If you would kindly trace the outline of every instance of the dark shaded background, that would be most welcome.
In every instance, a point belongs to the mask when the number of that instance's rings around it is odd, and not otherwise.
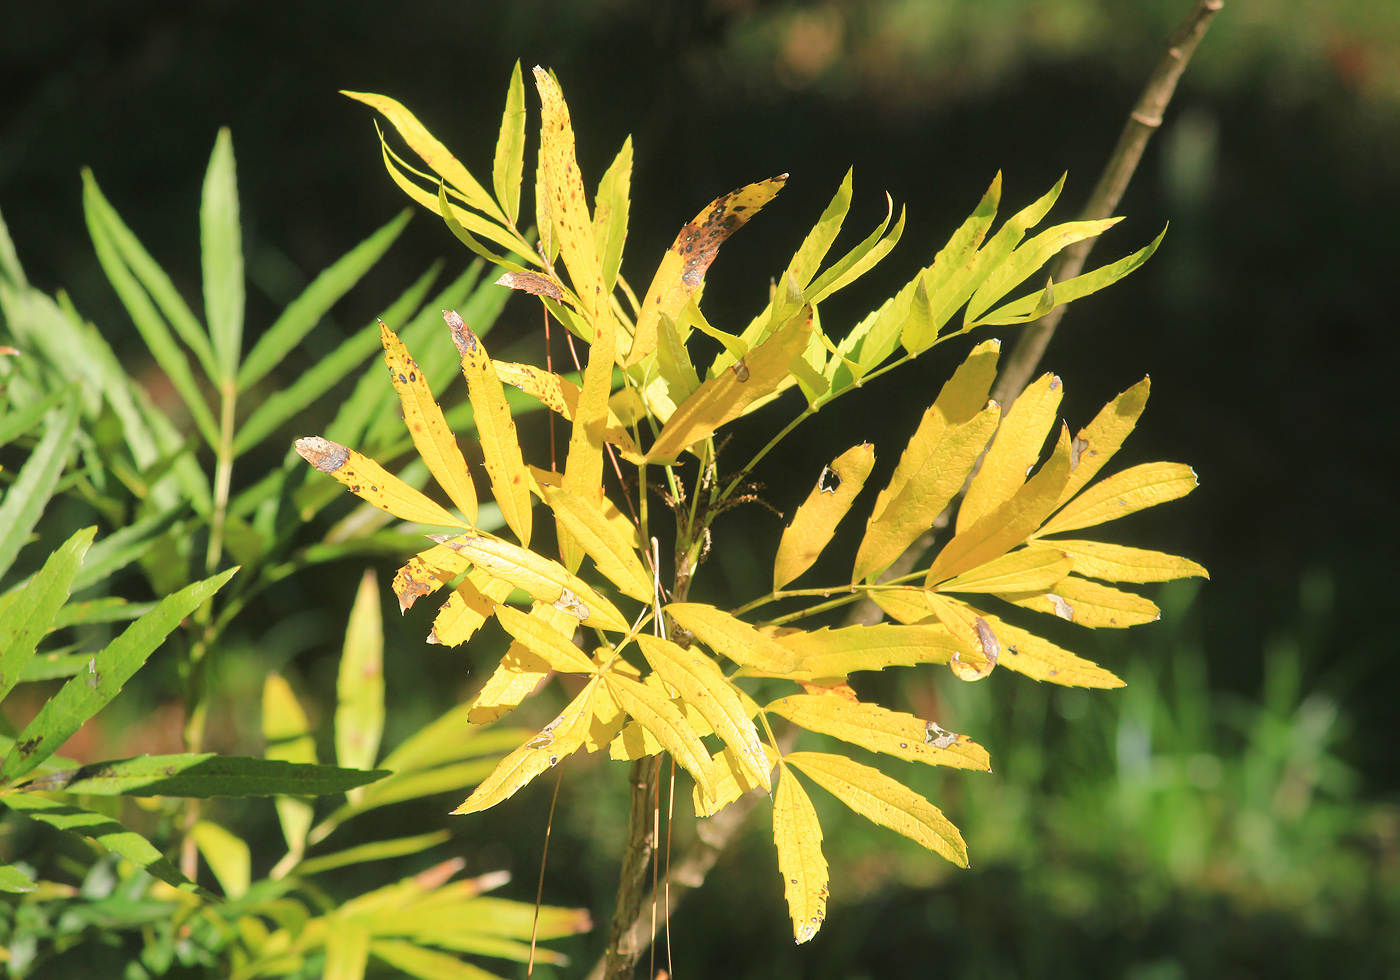
[[[769,4],[756,2],[367,3],[89,2],[0,4],[0,206],[35,285],[68,290],[86,315],[138,342],[94,258],[81,215],[79,167],[91,166],[105,193],[193,302],[198,299],[198,189],[217,128],[231,126],[238,155],[253,332],[312,275],[404,206],[381,166],[369,110],[336,94],[338,88],[384,93],[400,99],[478,175],[486,174],[511,63],[554,67],[569,96],[585,178],[595,180],[629,132],[637,149],[626,275],[645,284],[653,259],[702,203],[741,184],[790,171],[784,194],[724,249],[709,278],[706,309],[716,325],[744,324],[850,165],[856,167],[851,239],[883,217],[883,190],[909,209],[909,230],[891,259],[822,314],[834,335],[908,279],[966,214],[997,169],[1005,171],[1005,208],[1020,208],[1069,171],[1060,217],[1069,218],[1087,194],[1152,63],[1186,3],[1003,2]],[[1154,399],[1124,464],[1164,458],[1192,463],[1203,486],[1190,498],[1123,528],[1121,541],[1186,553],[1212,570],[1196,609],[1212,687],[1223,692],[1259,688],[1266,644],[1297,619],[1300,581],[1329,581],[1334,604],[1305,664],[1304,687],[1334,695],[1352,726],[1341,753],[1360,772],[1365,799],[1400,803],[1395,698],[1400,679],[1390,620],[1395,588],[1394,379],[1400,360],[1393,235],[1400,218],[1400,13],[1386,3],[1226,3],[1121,207],[1128,220],[1104,237],[1092,262],[1117,259],[1172,225],[1162,249],[1141,273],[1071,309],[1043,364],[1066,379],[1065,415],[1074,426],[1149,371]],[[829,427],[800,431],[766,476],[781,486],[786,466],[815,468],[858,438],[875,438],[889,467],[953,355],[921,359],[891,388],[842,400]],[[855,910],[851,933],[835,906],[825,953],[802,969],[849,961],[875,976],[918,975],[919,947],[876,956],[869,936],[897,935],[914,899],[890,891]],[[387,258],[335,313],[346,327],[363,323],[436,257],[463,258],[441,224],[421,213]],[[782,523],[757,509],[719,536],[731,589],[745,595],[743,548],[770,554]],[[538,309],[517,298],[498,327],[493,349],[538,356]],[[743,890],[773,943],[787,935],[777,891],[765,880]],[[720,897],[700,933],[719,945],[734,904]],[[555,901],[607,902],[561,882]],[[840,951],[841,936],[866,936],[864,952]],[[792,950],[778,950],[772,970],[795,969]],[[758,971],[759,950],[729,949]]]

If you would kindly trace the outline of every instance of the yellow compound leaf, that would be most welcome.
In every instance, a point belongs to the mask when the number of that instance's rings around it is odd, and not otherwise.
[[[784,760],[797,768],[856,812],[877,824],[896,831],[961,867],[968,867],[966,844],[958,830],[940,811],[919,794],[876,769],[841,756],[822,753],[798,752],[788,754]]]
[[[962,425],[932,425],[940,430],[921,466],[911,472],[899,493],[868,524],[857,555],[853,576],[855,581],[872,579],[891,564],[927,530],[959,490],[998,424],[999,408],[991,402],[987,408]],[[935,405],[935,420],[940,417]]]
[[[575,673],[598,673],[598,667],[568,638],[551,624],[532,614],[527,614],[503,603],[495,608],[495,615],[510,635],[548,663],[554,670]]]
[[[770,673],[784,674],[800,665],[798,655],[746,623],[712,606],[695,603],[672,603],[663,608],[683,628],[693,634],[705,645],[743,666]]]
[[[1124,682],[1112,673],[1032,633],[1006,623],[987,613],[977,612],[989,625],[1000,641],[1001,652],[998,662],[1003,668],[1018,672],[1034,679],[1068,686],[1092,688],[1116,688],[1124,686]]]
[[[874,463],[873,445],[863,443],[846,451],[824,469],[811,493],[795,513],[791,524],[785,529],[777,551],[774,569],[774,590],[780,589],[810,568],[830,541],[836,527],[849,510],[854,499],[863,487]]]
[[[514,641],[509,647],[495,670],[474,701],[468,717],[473,724],[487,724],[496,720],[514,708],[533,692],[550,672],[549,664],[518,641]],[[570,613],[543,603],[535,603],[530,614],[551,626],[568,639],[572,639],[578,624],[577,618]]]
[[[652,735],[695,780],[707,794],[713,796],[715,788],[711,782],[709,753],[681,710],[663,694],[648,686],[629,679],[615,672],[602,675],[618,705]]]
[[[869,626],[854,626],[834,630],[827,628],[780,637],[777,642],[801,656],[800,667],[780,677],[797,681],[841,678],[858,671],[873,671],[895,666],[911,666],[924,663],[946,663],[958,647],[946,630],[936,626],[911,626],[882,623]],[[932,611],[921,605],[921,616],[930,616]]]
[[[583,744],[593,715],[592,704],[598,682],[595,677],[564,710],[535,737],[502,759],[495,769],[453,813],[464,814],[484,810],[509,798],[539,775],[575,751]]]
[[[1070,442],[1067,429],[1062,424],[1060,439],[1053,454],[1037,473],[1010,498],[951,539],[937,555],[925,580],[926,587],[933,587],[946,580],[991,561],[1026,541],[1052,511],[1070,471]]]
[[[1145,377],[1142,381],[1120,394],[1102,410],[1088,426],[1080,430],[1076,437],[1077,462],[1058,502],[1064,504],[1091,480],[1112,457],[1133,430],[1145,407],[1150,391],[1150,378]]]
[[[585,741],[585,748],[592,754],[607,746],[616,739],[627,720],[626,715],[612,696],[606,685],[597,685],[593,708],[593,716]]]
[[[656,350],[659,319],[663,315],[675,321],[699,287],[721,244],[781,190],[787,178],[785,174],[757,183],[748,185],[716,199],[680,230],[673,244],[664,255],[645,297],[638,315],[634,339],[626,361],[629,367]]]
[[[1037,460],[1047,437],[1056,419],[1063,391],[1059,377],[1047,373],[1029,385],[1015,401],[1005,415],[979,470],[972,480],[958,511],[956,530],[960,532],[1009,498],[1024,484],[1026,476]]]
[[[827,863],[821,851],[822,831],[809,797],[788,768],[783,766],[774,804],[773,825],[779,868],[784,880],[786,899],[793,924],[795,940],[800,944],[813,938],[822,925],[826,912],[829,879]]]
[[[505,217],[490,196],[459,161],[403,106],[392,98],[374,94],[343,91],[342,94],[371,106],[381,112],[390,122],[409,146],[440,177],[455,188],[470,205],[504,224]]]
[[[558,375],[530,365],[493,361],[499,379],[533,396],[552,411],[569,421],[574,419],[581,390],[572,382]],[[638,463],[643,459],[624,424],[610,407],[604,434],[606,441],[618,447],[622,456],[630,462]]]
[[[468,525],[475,525],[477,518],[477,495],[464,457],[420,369],[399,338],[387,325],[380,321],[382,343],[385,351],[385,359],[404,412],[405,421],[418,453],[437,482],[466,517]]]
[[[928,600],[928,593],[920,587],[883,587],[870,593],[871,600],[893,619],[904,624],[921,624],[937,622]],[[946,629],[938,625],[935,629]]]
[[[985,678],[997,664],[1001,653],[1001,642],[989,621],[964,603],[933,592],[926,592],[925,599],[940,622],[945,626],[956,643],[958,648],[949,661],[950,669],[960,680],[973,681]]]
[[[804,307],[801,311],[750,352],[746,358],[707,380],[675,410],[646,456],[652,462],[671,463],[692,444],[713,434],[719,427],[741,416],[749,405],[777,391],[780,385],[791,377],[789,363],[806,349],[812,329],[811,307]]]
[[[322,472],[331,475],[368,503],[403,520],[429,525],[467,528],[466,524],[419,491],[387,471],[375,461],[353,450],[318,436],[297,439],[295,446],[297,453]]]
[[[512,590],[510,583],[491,577],[477,569],[472,569],[465,580],[455,589],[440,609],[428,638],[427,643],[449,646],[457,646],[467,641],[491,616],[497,603],[503,602]]]
[[[769,791],[771,766],[764,753],[757,730],[737,694],[716,663],[697,648],[685,649],[667,640],[640,634],[636,639],[646,659],[661,680],[672,687],[688,705],[693,707],[729,747],[735,751],[741,763],[747,767],[750,782]]]
[[[664,750],[664,746],[647,729],[633,721],[627,723],[609,745],[610,758],[617,761],[633,761],[656,754]]]
[[[1209,577],[1207,569],[1189,559],[1160,552],[1086,540],[1050,540],[1038,539],[1031,542],[1032,547],[1054,549],[1070,555],[1074,560],[1074,571],[1081,576],[1113,582],[1145,583],[1166,581],[1189,577]]]
[[[528,546],[531,535],[531,506],[528,474],[525,468],[514,422],[492,362],[480,340],[455,311],[443,311],[459,353],[475,423],[494,497],[507,523],[524,546]]]
[[[498,539],[479,536],[462,535],[439,542],[459,551],[479,567],[494,577],[502,579],[523,590],[537,601],[552,605],[572,615],[586,625],[625,632],[629,626],[615,606],[562,566],[529,550]]]
[[[935,724],[906,713],[890,711],[878,705],[849,700],[841,696],[800,694],[786,697],[768,704],[764,710],[780,715],[802,728],[831,736],[872,751],[891,755],[908,761],[970,769],[990,770],[990,762],[986,750],[966,736],[946,731]]]
[[[999,594],[1000,598],[1030,609],[1051,614],[1089,628],[1123,628],[1155,621],[1160,618],[1160,611],[1154,603],[1144,597],[1071,575],[1057,584],[1051,592],[1030,594],[1022,593]]]
[[[470,561],[456,550],[443,545],[436,545],[417,555],[398,570],[393,581],[393,590],[399,599],[401,613],[406,612],[418,599],[435,591],[465,572],[470,566]]]
[[[751,767],[742,763],[732,748],[726,746],[713,757],[711,768],[711,781],[716,790],[713,797],[703,794],[698,784],[692,787],[692,801],[696,817],[709,817],[747,793],[758,787],[751,774]],[[771,748],[765,745],[765,755],[769,763],[769,772],[778,759]]]
[[[543,497],[552,509],[561,525],[593,560],[598,570],[626,594],[642,602],[650,602],[653,597],[653,582],[629,540],[598,506],[570,491],[545,485],[541,488]]]
[[[1118,473],[1090,487],[1063,508],[1041,528],[1040,534],[1060,533],[1085,528],[1119,518],[1143,509],[1185,496],[1195,489],[1198,483],[1195,473],[1188,465],[1171,463],[1150,463],[1136,466]]]
[[[936,589],[941,592],[1005,593],[1012,592],[1037,592],[1052,588],[1069,574],[1075,565],[1073,559],[1049,549],[1034,548],[1017,550],[1001,556],[942,583]]]

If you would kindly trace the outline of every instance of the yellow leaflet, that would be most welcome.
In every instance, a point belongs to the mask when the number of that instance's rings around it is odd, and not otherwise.
[[[477,431],[494,497],[506,521],[524,546],[528,546],[531,535],[531,506],[528,477],[523,460],[514,422],[492,362],[480,340],[455,311],[445,311],[443,315],[458,349]]]
[[[593,221],[594,243],[600,262],[605,292],[610,295],[615,285],[626,237],[630,205],[630,183],[633,159],[632,140],[628,135],[617,156],[601,178],[596,195]]]
[[[661,743],[681,767],[691,774],[709,796],[714,793],[709,770],[711,761],[708,751],[679,708],[663,694],[646,685],[631,680],[616,673],[610,672],[602,675],[618,705]]]
[[[1052,588],[1069,574],[1074,566],[1073,559],[1049,549],[1034,548],[1011,552],[944,582],[937,587],[938,592],[974,592],[981,593],[1036,592]]]
[[[721,426],[741,416],[749,405],[774,392],[791,377],[789,363],[806,349],[812,328],[810,306],[805,308],[750,352],[747,358],[707,380],[675,410],[646,456],[651,462],[671,463],[690,445],[709,436]]]
[[[598,668],[572,641],[552,625],[531,614],[527,614],[502,603],[495,608],[496,617],[511,636],[543,659],[555,670],[576,673],[598,673]]]
[[[400,399],[406,423],[418,453],[437,482],[466,517],[469,525],[475,525],[477,517],[477,496],[466,462],[454,435],[447,425],[442,412],[418,366],[396,334],[380,321],[382,342],[393,385]]]
[[[1077,460],[1070,478],[1060,496],[1059,503],[1064,504],[1093,478],[1116,452],[1134,428],[1143,411],[1150,392],[1150,378],[1145,377],[1142,381],[1122,393],[1102,409],[1092,422],[1077,433],[1075,449]]]
[[[409,146],[431,169],[456,189],[471,206],[505,224],[505,217],[491,197],[458,160],[404,107],[394,99],[374,94],[342,91],[344,95],[367,104],[381,112],[391,123]]]
[[[393,581],[393,590],[398,597],[402,614],[411,608],[418,599],[435,591],[470,568],[470,561],[454,549],[438,544],[417,555],[398,570]]]
[[[664,607],[666,613],[683,628],[693,634],[705,645],[741,665],[765,672],[784,674],[798,666],[798,655],[740,620],[712,606],[694,603],[673,603]]]
[[[785,884],[785,896],[793,923],[795,940],[800,943],[813,939],[825,918],[829,879],[827,863],[821,851],[822,831],[814,809],[806,792],[789,769],[780,763],[782,770],[774,804],[773,827],[779,867]]]
[[[497,603],[503,602],[512,590],[510,583],[489,576],[477,569],[472,569],[465,580],[456,588],[440,609],[428,638],[427,643],[457,646],[469,639],[492,614]]]
[[[632,761],[659,753],[665,748],[650,732],[635,721],[628,721],[618,734],[614,737],[609,746],[610,758],[619,761]]]
[[[774,569],[774,590],[780,589],[810,568],[831,539],[836,527],[849,510],[854,499],[863,487],[874,462],[873,445],[865,442],[846,451],[824,469],[811,493],[797,510],[790,525],[785,529],[777,551]]]
[[[684,701],[696,710],[748,768],[751,781],[768,791],[771,787],[769,776],[771,767],[763,751],[758,732],[733,688],[716,663],[697,648],[685,649],[667,640],[640,634],[636,640],[648,662],[662,681],[672,686]]]
[[[798,752],[787,754],[785,761],[796,767],[855,811],[875,823],[898,832],[961,867],[968,867],[966,845],[957,828],[935,807],[922,796],[878,770],[841,756],[822,753]]]
[[[1124,682],[1110,672],[1040,637],[1004,622],[992,615],[973,610],[988,623],[1000,641],[1001,653],[998,663],[1003,667],[1021,673],[1034,679],[1069,686],[1096,688],[1115,688],[1124,686]]]
[[[403,520],[430,525],[467,528],[466,524],[419,491],[385,470],[375,461],[353,450],[318,436],[299,438],[295,445],[297,452],[320,471],[331,475],[368,503]]]
[[[629,542],[631,547],[640,548],[640,538],[638,528],[627,515],[623,514],[611,498],[604,496],[600,487],[597,495],[601,501],[601,510],[604,516],[612,526],[616,535]],[[562,475],[532,465],[528,467],[532,478],[531,491],[544,500],[544,487],[559,487],[562,483]]]
[[[949,660],[950,669],[960,680],[973,681],[985,678],[997,664],[1001,653],[1001,642],[987,619],[962,602],[928,591],[925,597],[934,614],[947,629],[959,647]]]
[[[1116,474],[1087,489],[1063,508],[1039,530],[1042,535],[1076,530],[1106,522],[1189,494],[1199,484],[1194,471],[1184,464],[1164,463],[1150,463],[1133,467]]]
[[[960,532],[1012,496],[1024,483],[1027,474],[1036,461],[1055,421],[1062,394],[1060,378],[1047,373],[1029,385],[1015,401],[1003,419],[978,473],[974,476],[958,511],[956,531]]]
[[[702,793],[697,783],[692,789],[692,801],[696,817],[711,816],[746,793],[756,788],[758,784],[752,781],[751,767],[741,763],[732,748],[726,746],[713,757],[711,768],[712,783],[715,788],[715,796],[709,797]],[[771,756],[775,765],[777,756]]]
[[[526,364],[492,361],[499,379],[533,396],[548,408],[567,420],[574,420],[580,393],[578,386],[560,376]],[[640,462],[642,458],[624,424],[610,407],[604,434],[606,441],[617,446],[629,462]]]
[[[774,675],[800,682],[826,678],[840,678],[857,671],[878,670],[894,666],[909,666],[925,663],[946,663],[958,647],[946,630],[936,626],[911,626],[882,623],[869,626],[856,626],[833,630],[825,628],[809,632],[799,632],[778,638],[779,643],[801,656],[800,668],[784,675]],[[920,605],[920,618],[932,615],[926,605]]]
[[[927,530],[959,490],[998,424],[1000,410],[994,402],[965,424],[943,426],[922,465],[912,471],[899,492],[878,515],[869,521],[856,558],[852,581],[871,580],[886,568]]]
[[[598,506],[569,491],[544,485],[541,493],[554,512],[558,521],[593,560],[598,570],[628,595],[642,602],[650,602],[653,597],[653,582],[631,544],[632,535],[625,537]]]
[[[512,796],[536,777],[582,746],[592,718],[592,704],[598,681],[595,677],[563,712],[532,739],[505,757],[496,768],[453,813],[464,814],[484,810]]]
[[[928,594],[923,588],[907,587],[887,587],[870,593],[871,600],[893,619],[903,624],[933,624],[934,620],[932,609],[928,601]],[[940,625],[936,629],[944,629]]]
[[[628,625],[616,608],[584,582],[557,563],[526,549],[492,538],[465,535],[442,541],[446,545],[459,551],[486,572],[526,591],[532,598],[568,612],[586,625],[626,632]]]
[[[960,768],[990,770],[989,758],[985,749],[966,736],[946,731],[935,724],[906,713],[890,711],[875,704],[863,703],[825,694],[800,694],[786,697],[768,704],[764,710],[778,714],[804,729],[829,735],[872,751],[891,755],[909,761]]]
[[[721,244],[781,190],[787,178],[785,174],[758,183],[747,185],[716,199],[683,227],[664,256],[643,301],[637,320],[635,336],[626,360],[627,367],[635,364],[656,349],[658,323],[662,314],[675,321],[699,287]]]
[[[498,719],[528,697],[545,678],[550,670],[549,664],[518,641],[511,643],[495,671],[477,696],[469,713],[469,721],[475,724],[487,724]],[[568,638],[572,638],[578,622],[576,617],[549,604],[535,603],[530,614],[550,625]]]
[[[1207,570],[1189,559],[1160,552],[1086,540],[1048,540],[1038,539],[1031,542],[1032,547],[1055,549],[1070,555],[1074,560],[1074,571],[1081,576],[1115,582],[1144,583],[1165,581],[1188,577],[1209,577]]]
[[[627,720],[625,713],[613,698],[606,685],[597,685],[593,707],[593,715],[585,741],[585,748],[592,754],[609,745],[619,734]]]
[[[1143,597],[1071,575],[1057,584],[1051,592],[998,594],[1000,598],[1024,607],[1051,614],[1089,628],[1123,628],[1155,621],[1160,618],[1160,611],[1154,603]]]
[[[1062,425],[1059,442],[1049,460],[1013,496],[951,539],[936,557],[925,580],[926,587],[932,587],[945,580],[986,563],[1025,542],[1051,512],[1070,471],[1070,442],[1067,429]]]

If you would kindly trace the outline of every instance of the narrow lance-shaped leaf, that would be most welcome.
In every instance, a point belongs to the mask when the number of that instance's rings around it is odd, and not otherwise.
[[[387,777],[388,770],[357,770],[324,765],[291,763],[281,760],[199,753],[147,756],[94,764],[44,774],[24,784],[23,790],[93,795],[158,796],[202,798],[271,796],[284,794],[325,795],[340,793]]]
[[[467,381],[476,426],[494,496],[508,524],[524,546],[528,546],[531,537],[532,523],[529,483],[513,419],[491,360],[479,338],[455,311],[444,311],[444,316],[460,355],[463,374]]]
[[[826,734],[869,750],[924,764],[983,770],[990,770],[989,758],[985,749],[967,736],[945,731],[935,724],[906,713],[891,711],[875,704],[851,701],[838,696],[801,694],[788,696],[766,705],[764,710],[781,716],[807,730]]]
[[[830,541],[838,524],[844,517],[862,488],[874,464],[874,450],[870,443],[863,443],[846,451],[825,467],[807,498],[798,508],[791,523],[784,530],[775,558],[773,588],[781,589],[811,567]]]
[[[777,642],[801,656],[800,667],[783,676],[798,682],[825,679],[839,679],[857,671],[880,670],[894,666],[910,666],[926,663],[946,663],[957,648],[952,638],[945,630],[933,625],[903,625],[896,623],[880,623],[873,625],[798,632],[779,637]],[[918,618],[930,615],[926,607]]]
[[[1074,571],[1081,576],[1113,582],[1143,583],[1167,581],[1187,577],[1209,577],[1205,568],[1189,559],[1160,552],[1094,541],[1058,539],[1037,539],[1030,542],[1032,547],[1056,550],[1071,556],[1074,561]]]
[[[0,768],[0,782],[12,780],[27,773],[58,749],[81,725],[119,693],[124,684],[179,624],[181,620],[211,596],[237,572],[235,568],[190,586],[162,600],[155,608],[130,626],[106,648],[95,655],[89,672],[70,679],[23,730]]]
[[[267,759],[297,764],[315,764],[317,760],[315,744],[306,715],[285,678],[276,673],[270,673],[265,680],[262,695],[262,732],[265,744],[264,755]],[[290,861],[295,861],[304,852],[315,811],[309,800],[291,796],[280,796],[274,802],[281,828],[289,850]]]
[[[826,912],[829,878],[827,864],[821,850],[822,830],[808,795],[785,764],[781,764],[781,774],[774,803],[773,828],[780,872],[783,876],[785,895],[797,943],[804,943],[813,938],[823,923]]]
[[[1054,587],[1066,577],[1074,566],[1073,558],[1050,549],[1028,548],[1011,552],[974,568],[940,584],[937,588],[939,592],[973,592],[977,593],[1036,592]]]
[[[473,724],[487,725],[497,720],[527,698],[548,675],[551,668],[549,662],[529,649],[524,643],[517,640],[509,646],[496,668],[471,705],[468,717]],[[571,642],[579,621],[572,614],[547,603],[535,602],[531,610],[531,616],[558,632],[563,637]]]
[[[251,880],[251,851],[247,842],[224,828],[206,820],[200,820],[191,828],[190,835],[227,896],[231,899],[241,898],[247,891]]]
[[[344,768],[370,769],[374,765],[384,724],[383,624],[376,576],[371,568],[362,577],[351,611],[338,673],[335,725],[336,760]]]
[[[846,173],[836,193],[789,263],[786,270],[804,291],[816,274],[824,258],[839,234],[850,207],[853,194],[853,167]]]
[[[869,236],[821,274],[806,290],[809,302],[817,304],[862,276],[882,260],[899,242],[905,226],[906,210],[902,208],[893,228],[888,228],[893,212],[893,202],[887,193],[887,214],[884,220],[871,232]]]
[[[1156,604],[1141,596],[1071,575],[1054,585],[1054,592],[998,592],[999,597],[1023,607],[1050,614],[1089,628],[1121,628],[1153,622],[1160,618],[1160,611]]]
[[[1003,668],[1018,672],[1037,680],[1068,686],[1092,688],[1116,688],[1124,686],[1124,682],[1109,671],[1021,628],[1006,623],[995,616],[978,610],[971,610],[986,622],[1000,642],[1001,652],[998,662]]]
[[[1037,460],[1056,418],[1063,391],[1062,384],[1057,376],[1047,372],[1031,384],[1018,396],[1002,419],[994,440],[987,452],[959,507],[955,530],[962,531],[992,509],[1011,497],[1024,483],[1027,474]]]
[[[965,323],[972,323],[994,303],[1044,265],[1052,256],[1073,243],[1097,236],[1119,222],[1121,217],[1094,221],[1076,221],[1055,226],[1039,234],[1014,251],[1007,260],[992,271],[969,301],[965,317]]]
[[[463,512],[469,525],[475,525],[477,517],[477,496],[468,467],[455,436],[449,428],[421,370],[397,335],[381,321],[380,325],[381,339],[393,386],[399,397],[404,413],[404,419],[418,453],[435,479],[455,505]]]
[[[797,654],[740,620],[712,606],[694,603],[671,603],[664,607],[664,612],[683,628],[694,634],[705,645],[744,666],[765,672],[784,673],[797,667],[799,662]]]
[[[490,618],[498,604],[504,601],[513,589],[511,583],[493,577],[478,568],[471,568],[463,581],[459,583],[440,608],[427,639],[427,643],[448,646],[458,646],[465,642]]]
[[[55,489],[71,450],[78,420],[79,404],[76,398],[70,398],[61,410],[50,417],[43,435],[24,464],[14,482],[7,489],[0,507],[0,576],[8,571],[20,550],[28,540]]]
[[[512,225],[518,220],[526,133],[526,115],[521,67],[517,59],[512,71],[493,163],[493,188],[504,215]]]
[[[617,156],[601,178],[595,200],[593,223],[595,244],[600,260],[604,291],[610,296],[615,287],[627,235],[630,206],[630,184],[633,158],[632,141],[628,136]]]
[[[201,248],[205,310],[220,386],[227,391],[235,387],[242,344],[245,293],[241,230],[234,155],[230,130],[225,127],[219,132],[203,186],[201,212]]]
[[[524,613],[510,606],[502,604],[496,607],[495,614],[502,625],[513,637],[547,662],[553,669],[565,672],[593,674],[598,672],[598,667],[566,636],[539,617]]]
[[[628,595],[643,602],[650,602],[653,596],[653,583],[630,540],[623,536],[600,508],[570,491],[546,486],[542,488],[545,499],[556,515],[556,519],[593,560],[599,571]]]
[[[1105,406],[1090,423],[1076,434],[1075,446],[1077,462],[1057,502],[1062,506],[1091,481],[1115,454],[1135,427],[1143,412],[1150,393],[1150,377],[1144,379],[1120,394]]]
[[[20,678],[21,672],[33,656],[38,644],[52,624],[59,610],[68,599],[73,581],[96,532],[95,526],[77,532],[45,561],[44,565],[6,610],[0,612],[0,700],[5,697]]]
[[[713,794],[714,788],[710,781],[711,758],[706,748],[679,708],[664,695],[649,686],[630,679],[617,672],[610,672],[602,675],[616,704],[650,733],[695,780],[708,793]]]
[[[299,455],[322,472],[331,475],[368,503],[403,520],[429,525],[467,528],[466,524],[416,489],[387,471],[375,461],[351,449],[317,436],[297,439],[295,447]]]
[[[880,771],[842,756],[823,753],[797,752],[786,756],[784,761],[797,768],[856,812],[875,823],[890,828],[962,867],[968,866],[966,845],[956,827],[935,807],[923,797]]]
[[[1045,523],[1040,534],[1051,534],[1077,530],[1120,518],[1136,511],[1186,496],[1198,486],[1196,475],[1188,465],[1170,463],[1148,463],[1118,473],[1088,488]]]

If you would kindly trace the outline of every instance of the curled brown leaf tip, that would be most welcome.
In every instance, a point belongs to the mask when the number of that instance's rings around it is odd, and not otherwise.
[[[324,473],[334,473],[340,469],[348,462],[350,450],[346,447],[318,436],[299,438],[295,444],[296,451],[308,462]]]
[[[507,272],[495,281],[496,284],[523,291],[532,295],[544,295],[556,300],[562,300],[563,296],[561,289],[555,281],[547,276],[531,272],[523,272],[519,273]]]
[[[457,312],[452,310],[444,310],[442,315],[452,334],[453,340],[461,355],[466,356],[475,354],[478,347],[477,337]]]

